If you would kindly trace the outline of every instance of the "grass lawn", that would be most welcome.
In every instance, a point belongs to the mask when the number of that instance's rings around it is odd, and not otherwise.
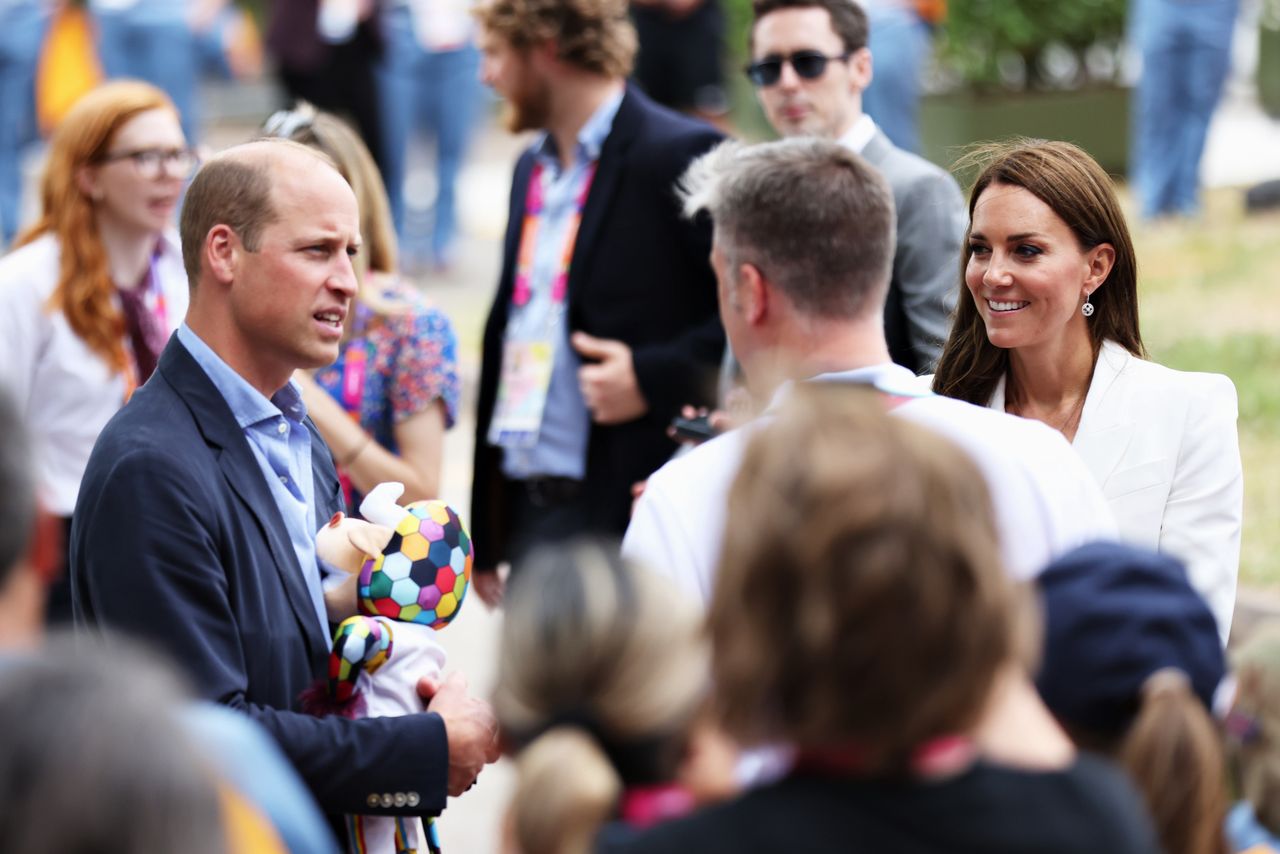
[[[1153,359],[1176,369],[1224,373],[1234,381],[1239,395],[1241,448],[1245,475],[1245,513],[1240,582],[1248,587],[1280,589],[1280,215],[1244,217],[1240,190],[1215,190],[1208,194],[1205,214],[1197,221],[1143,225],[1130,216],[1138,251],[1142,334]]]

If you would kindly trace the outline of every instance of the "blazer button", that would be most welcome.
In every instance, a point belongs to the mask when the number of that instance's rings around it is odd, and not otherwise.
[[[407,800],[405,793],[399,792],[394,794],[394,803],[396,807],[405,807]]]
[[[406,802],[409,807],[415,807],[419,805],[420,801],[419,793],[410,791],[407,795]]]
[[[373,793],[368,796],[366,803],[371,808],[377,808],[380,803],[380,799],[378,793]]]
[[[394,800],[392,793],[385,793],[381,795],[380,804],[383,808],[389,808],[393,806]]]

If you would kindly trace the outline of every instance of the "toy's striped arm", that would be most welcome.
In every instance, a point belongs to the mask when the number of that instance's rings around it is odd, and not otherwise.
[[[372,674],[388,660],[392,653],[393,637],[389,622],[366,616],[360,615],[345,619],[337,628],[329,661],[329,693],[336,702],[343,703],[350,699],[354,692],[359,675],[363,671]]]

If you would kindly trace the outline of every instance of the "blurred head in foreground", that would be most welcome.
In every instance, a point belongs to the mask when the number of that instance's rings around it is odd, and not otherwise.
[[[519,780],[511,811],[512,830],[523,854],[589,852],[602,825],[617,812],[625,787],[667,784],[676,777],[707,687],[707,669],[699,609],[669,582],[622,562],[613,548],[587,541],[537,552],[517,576],[507,597],[494,706],[506,744],[516,751]]]
[[[186,695],[164,667],[125,643],[87,644],[66,636],[52,638],[36,657],[6,660],[0,667],[0,747],[5,759],[0,776],[0,837],[8,854],[144,854],[171,851],[223,854],[227,851],[218,792],[213,774],[198,755],[175,714]]]

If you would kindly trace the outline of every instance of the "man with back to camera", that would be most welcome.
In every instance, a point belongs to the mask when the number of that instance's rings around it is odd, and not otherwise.
[[[636,48],[625,0],[493,0],[479,8],[484,81],[509,102],[509,129],[542,131],[515,166],[500,283],[485,331],[475,450],[472,527],[480,547],[474,580],[477,591],[491,604],[501,596],[496,564],[520,559],[533,546],[588,532],[620,535],[628,522],[631,486],[661,465],[673,450],[664,428],[684,401],[708,402],[724,343],[716,312],[714,276],[707,263],[709,225],[682,220],[674,184],[689,162],[721,139],[714,129],[656,105],[626,82]]]
[[[955,180],[939,167],[910,152],[897,148],[862,110],[862,95],[872,79],[872,56],[867,47],[868,27],[866,14],[854,0],[754,0],[748,73],[769,122],[782,137],[811,135],[839,142],[863,157],[888,179],[897,213],[897,241],[884,317],[886,336],[892,360],[918,373],[928,373],[940,355],[958,293],[960,249],[966,226],[966,206]]]
[[[350,188],[324,156],[296,143],[267,139],[228,150],[201,167],[188,191],[180,222],[185,263],[192,292],[188,316],[161,356],[156,373],[104,429],[90,459],[73,520],[71,559],[74,610],[79,624],[123,631],[151,641],[184,667],[200,695],[246,712],[271,732],[327,813],[431,815],[444,810],[446,796],[468,789],[485,763],[496,759],[495,726],[487,704],[467,697],[465,682],[456,674],[439,686],[421,683],[427,713],[378,719],[315,718],[299,712],[298,694],[328,673],[329,634],[313,537],[320,524],[343,505],[329,450],[307,417],[291,374],[334,361],[356,284],[351,258],[360,247],[356,201]]]
[[[1045,425],[931,394],[906,368],[892,363],[881,320],[893,257],[894,229],[892,197],[886,181],[867,162],[841,145],[810,137],[747,147],[729,142],[695,162],[681,182],[689,215],[708,210],[715,226],[712,262],[718,278],[721,319],[754,398],[786,406],[786,385],[797,380],[874,384],[895,412],[950,438],[974,458],[991,488],[1006,569],[1019,578],[1031,577],[1061,552],[1094,539],[1115,535],[1115,522],[1096,482],[1061,434]],[[624,555],[676,580],[705,603],[710,597],[724,532],[726,495],[753,427],[749,425],[708,441],[653,473],[622,543]]]

